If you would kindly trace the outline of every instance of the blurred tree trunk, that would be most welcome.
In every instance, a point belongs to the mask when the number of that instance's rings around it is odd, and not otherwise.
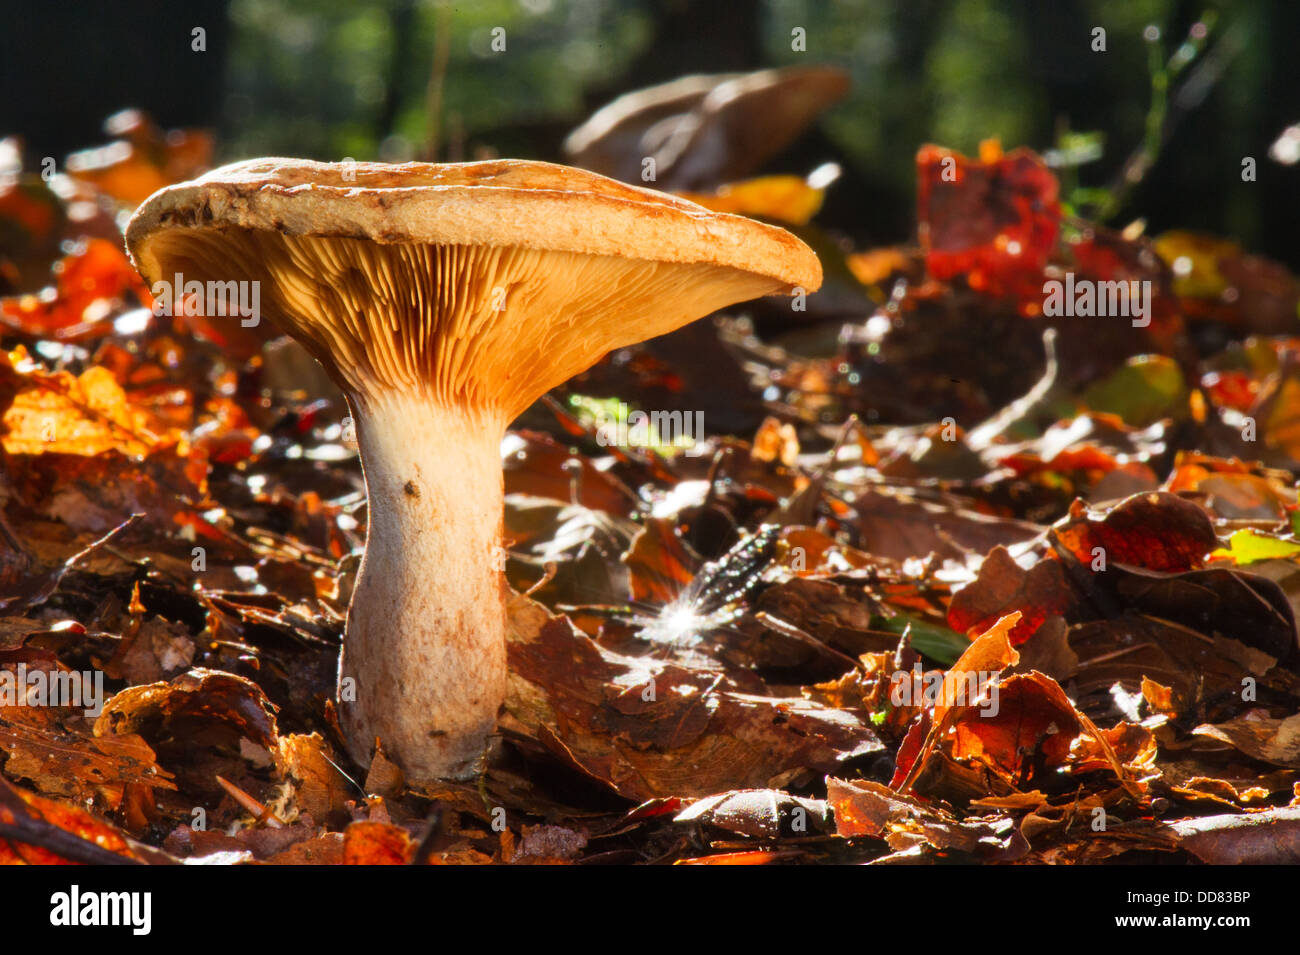
[[[385,89],[383,101],[374,119],[373,130],[376,141],[380,142],[392,132],[401,104],[402,93],[409,87],[410,68],[412,64],[426,62],[425,51],[418,51],[414,49],[417,0],[397,0],[388,9],[391,40],[388,65],[384,81]]]
[[[650,44],[615,81],[613,86],[588,90],[587,103],[593,110],[622,93],[665,82],[686,74],[740,72],[758,70],[766,65],[761,42],[761,0],[647,0],[643,7],[652,20]]]

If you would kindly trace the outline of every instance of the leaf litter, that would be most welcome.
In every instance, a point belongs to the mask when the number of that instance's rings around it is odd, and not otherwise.
[[[16,222],[0,369],[0,677],[0,725],[0,860],[8,862],[318,864],[879,863],[1279,862],[1300,858],[1300,658],[1295,609],[1300,603],[1300,376],[1296,278],[1218,238],[1176,231],[1151,240],[1066,216],[1054,172],[1032,151],[988,144],[976,158],[928,145],[917,156],[919,230],[913,245],[862,250],[817,243],[863,305],[856,317],[812,307],[803,328],[758,327],[739,310],[609,356],[525,413],[502,445],[511,684],[495,740],[474,783],[412,786],[381,751],[366,771],[346,758],[332,704],[339,639],[366,532],[365,492],[345,403],[290,347],[192,316],[161,317],[101,219],[75,221],[34,183],[0,211]],[[130,148],[113,164],[82,163],[72,196],[112,209],[205,166],[212,142],[197,132],[164,139],[146,116],[117,122]],[[764,177],[696,193],[706,204],[785,222],[814,239],[816,211],[836,197],[826,177]],[[1043,315],[1043,287],[1068,269],[1087,279],[1152,282],[1151,323]],[[685,445],[618,446],[601,435],[598,411],[611,407],[718,410],[726,426]],[[99,708],[35,706],[32,691],[78,673],[102,679]]]

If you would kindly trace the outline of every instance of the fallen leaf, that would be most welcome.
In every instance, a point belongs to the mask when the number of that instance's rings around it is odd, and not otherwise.
[[[766,697],[740,692],[722,672],[681,667],[648,657],[628,658],[608,651],[526,598],[515,596],[510,603],[508,725],[536,739],[555,756],[632,800],[669,796],[705,796],[733,789],[764,788],[773,780],[801,769],[821,773],[884,748],[872,730],[854,714],[796,698]]]
[[[1300,769],[1300,713],[1280,720],[1250,712],[1223,723],[1199,725],[1191,731],[1194,735],[1215,739],[1227,743],[1248,756],[1279,766]]]
[[[1271,865],[1300,863],[1300,808],[1289,807],[1253,813],[1220,815],[1182,820],[1170,824],[1169,829],[1178,840],[1178,844],[1209,865]]]

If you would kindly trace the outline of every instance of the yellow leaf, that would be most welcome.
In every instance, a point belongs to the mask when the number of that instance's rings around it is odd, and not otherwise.
[[[713,211],[766,218],[794,225],[806,225],[820,209],[824,198],[824,190],[810,186],[800,177],[789,175],[778,175],[756,178],[722,186],[714,194],[678,193],[682,197]]]
[[[867,286],[875,285],[883,281],[896,272],[905,272],[909,267],[909,258],[897,247],[884,247],[851,254],[847,260],[850,269],[859,282]]]
[[[91,456],[114,449],[129,455],[145,455],[158,443],[158,437],[149,430],[147,413],[132,406],[110,371],[101,367],[91,367],[78,376],[65,372],[50,374],[35,372],[17,376],[18,390],[11,405],[0,420],[1,444],[8,454],[64,453]]]
[[[1241,248],[1234,242],[1190,231],[1175,230],[1164,233],[1153,241],[1157,253],[1173,272],[1175,293],[1181,296],[1200,298],[1214,298],[1221,294],[1227,286],[1227,282],[1220,272],[1218,265],[1220,259],[1241,256]]]

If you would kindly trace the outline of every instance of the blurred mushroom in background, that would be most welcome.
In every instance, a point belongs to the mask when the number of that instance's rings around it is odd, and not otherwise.
[[[824,112],[847,94],[850,82],[847,72],[830,66],[765,70],[746,74],[694,75],[626,94],[603,107],[569,135],[563,146],[569,162],[612,177],[665,189],[705,189],[749,175],[799,137]]]

